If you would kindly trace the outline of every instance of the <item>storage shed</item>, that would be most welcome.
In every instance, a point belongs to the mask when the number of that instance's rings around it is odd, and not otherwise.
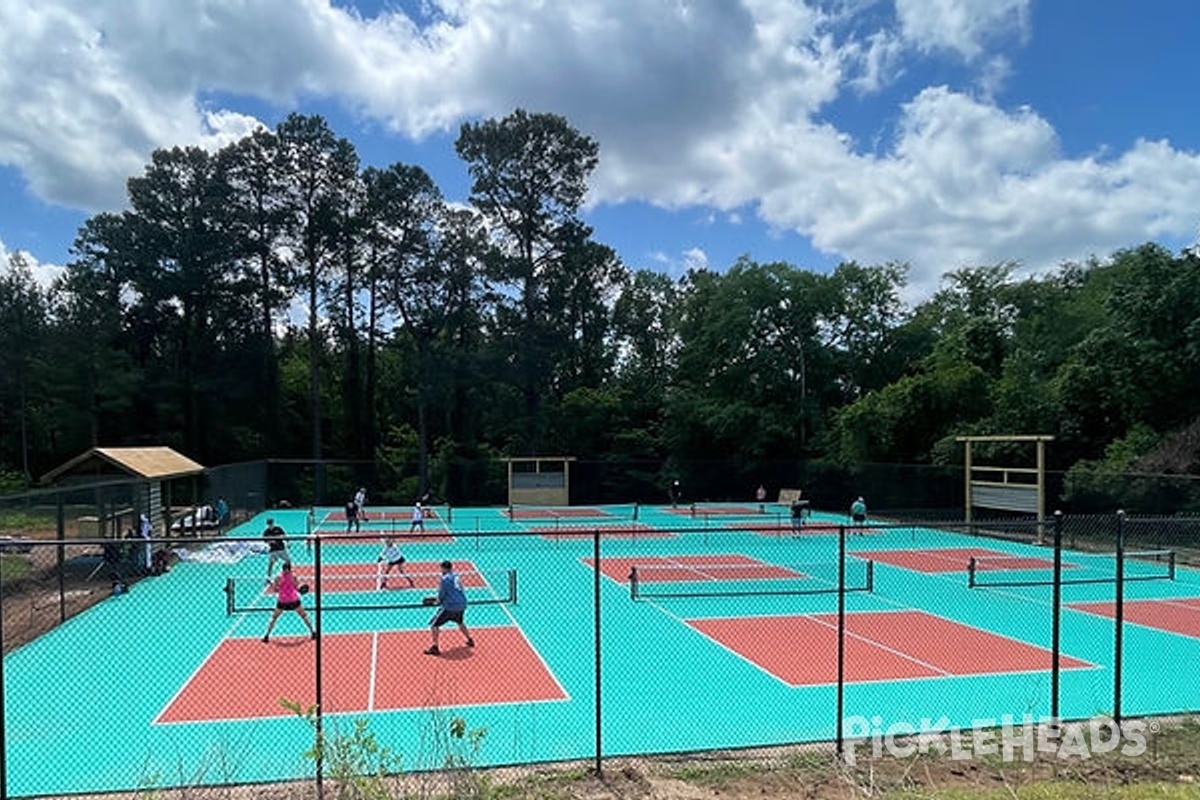
[[[155,536],[167,536],[170,529],[170,510],[172,506],[172,483],[185,478],[199,479],[205,472],[205,467],[167,446],[145,447],[95,447],[72,459],[44,475],[40,483],[57,486],[87,484],[109,479],[134,478],[138,484],[129,511],[135,520],[138,514],[145,513],[151,521]],[[108,521],[99,517],[95,521],[97,535],[105,535]]]

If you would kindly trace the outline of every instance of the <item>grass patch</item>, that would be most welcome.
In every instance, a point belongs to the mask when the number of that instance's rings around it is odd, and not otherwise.
[[[15,588],[28,579],[32,569],[30,561],[26,556],[10,554],[0,554],[0,582],[7,588]]]
[[[11,510],[7,511],[0,511],[0,530],[11,533],[37,531],[45,529],[48,523],[54,524],[54,518],[43,514],[32,514],[24,511]]]

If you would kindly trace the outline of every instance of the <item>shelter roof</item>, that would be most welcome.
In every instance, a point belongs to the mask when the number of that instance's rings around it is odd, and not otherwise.
[[[165,446],[150,447],[94,447],[42,476],[42,483],[52,483],[65,478],[122,475],[131,475],[147,479],[164,480],[204,473],[204,466]]]

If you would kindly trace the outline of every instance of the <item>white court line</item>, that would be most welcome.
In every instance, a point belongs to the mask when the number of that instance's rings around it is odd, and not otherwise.
[[[371,635],[372,639],[368,684],[367,711],[369,712],[375,710],[375,704],[379,656],[379,631],[372,631]]]
[[[945,677],[953,677],[958,675],[899,650],[883,644],[866,636],[852,632],[847,629],[844,633],[848,636],[896,656],[929,669]],[[813,622],[836,631],[838,626],[834,623],[816,619],[809,615]],[[899,612],[881,612],[885,613],[901,613]]]

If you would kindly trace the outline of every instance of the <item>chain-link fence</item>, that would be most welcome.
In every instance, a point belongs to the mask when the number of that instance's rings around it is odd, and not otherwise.
[[[786,491],[800,488],[815,508],[844,510],[856,496],[866,496],[876,517],[898,520],[944,520],[964,517],[965,483],[961,465],[863,464],[849,466],[814,460],[761,461],[719,460],[623,460],[578,458],[570,462],[570,502],[576,505],[668,502],[673,491],[682,503],[742,502],[753,499],[760,486],[773,501]],[[474,459],[434,456],[422,481],[418,462],[276,459],[210,468],[205,473],[203,503],[224,495],[232,508],[252,511],[280,507],[336,506],[350,500],[360,488],[365,488],[372,503],[401,506],[426,496],[433,503],[475,507],[508,504],[507,467],[502,459]],[[1101,474],[1047,470],[1044,476],[1047,512],[1058,509],[1075,516],[1126,510],[1129,514],[1162,517],[1200,513],[1200,480],[1194,476]]]
[[[142,540],[114,536],[128,516],[129,484],[31,496],[4,506],[5,520],[55,537],[17,536],[2,547],[4,624],[4,797],[300,780],[297,796],[359,781],[442,787],[482,779],[490,766],[526,777],[548,762],[598,767],[628,756],[800,745],[861,757],[889,737],[1107,714],[1118,719],[1200,710],[1188,670],[1168,666],[1196,663],[1200,610],[1197,556],[1200,518],[1056,515],[1049,520],[1011,519],[851,525],[820,511],[796,523],[778,504],[518,508],[430,508],[418,528],[406,510],[369,508],[364,527],[351,525],[335,508],[275,508],[266,513],[282,530],[304,617],[290,609],[276,584],[283,565],[266,554],[264,514],[225,530]],[[448,558],[468,602],[464,630],[452,619],[435,633],[428,623]],[[227,482],[210,486],[250,508]],[[107,520],[97,536],[87,518]]]

